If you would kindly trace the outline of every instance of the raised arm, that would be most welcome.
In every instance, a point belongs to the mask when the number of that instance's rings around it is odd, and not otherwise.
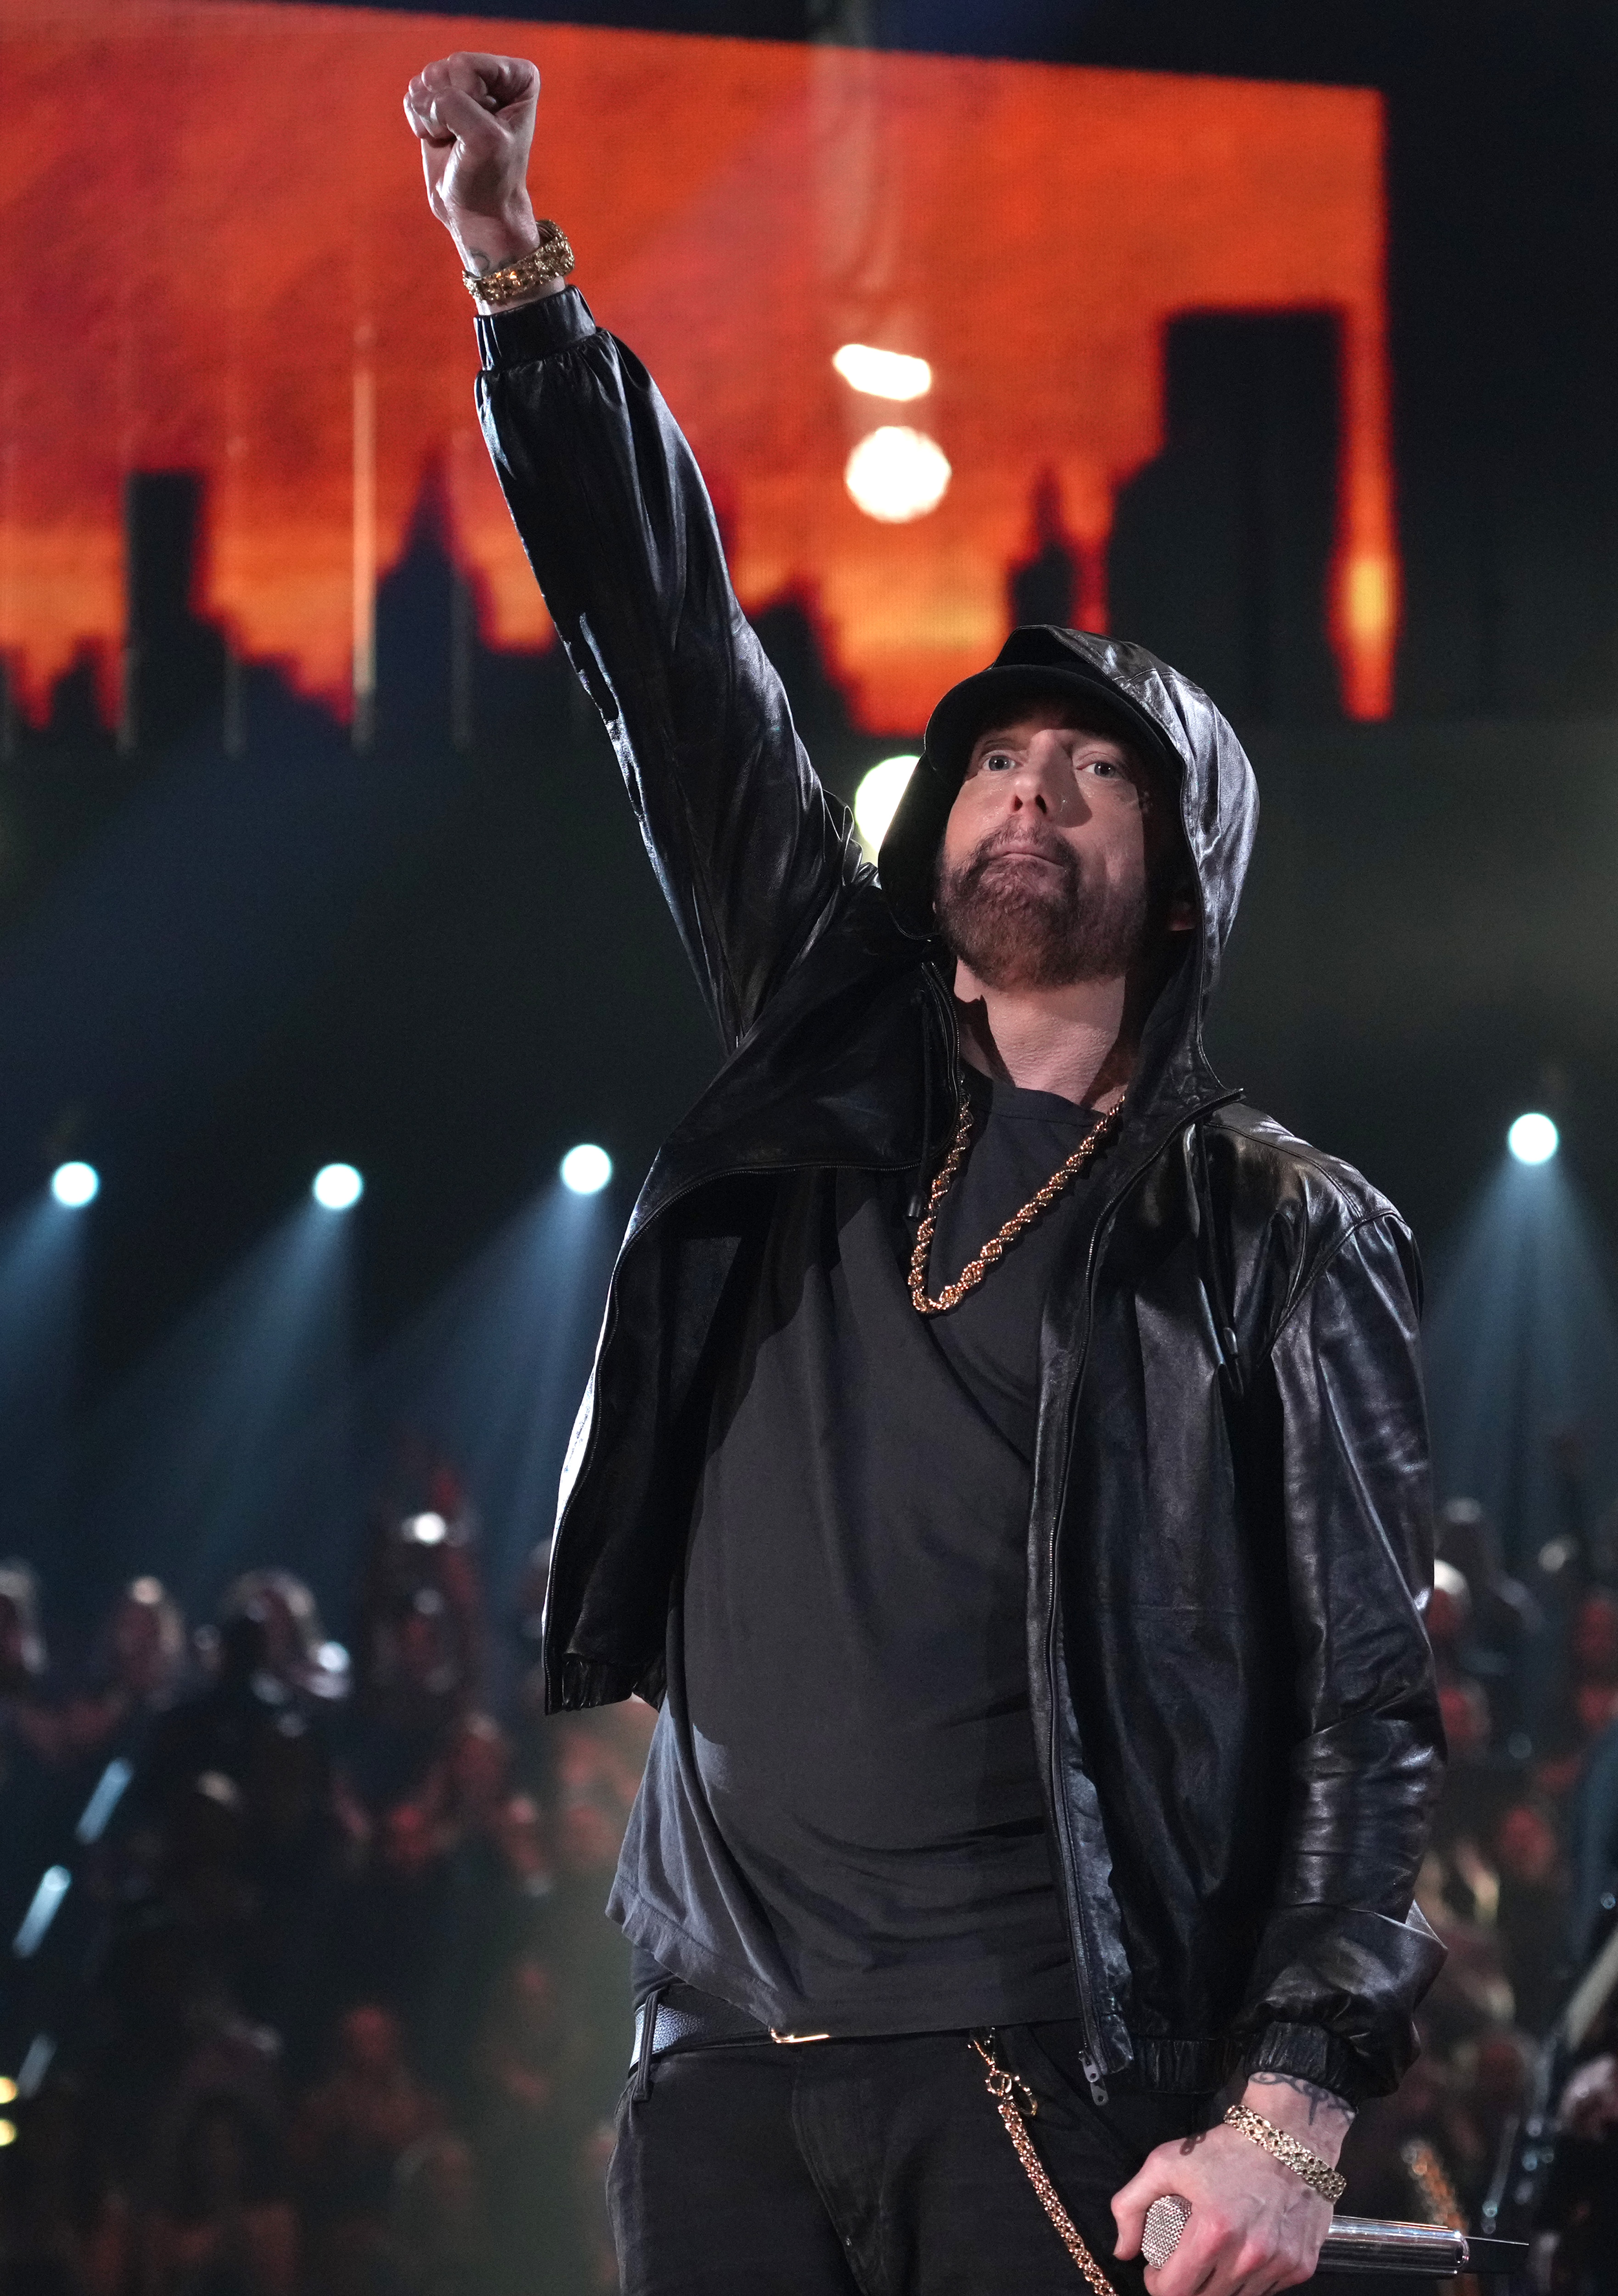
[[[727,1048],[741,1040],[775,987],[846,899],[869,897],[872,882],[845,808],[827,797],[796,735],[783,689],[736,602],[701,472],[659,393],[636,358],[594,323],[580,294],[556,280],[498,309],[480,299],[479,414],[506,499],[569,658],[607,724],[651,859]],[[531,251],[540,237],[525,183],[540,76],[525,60],[462,53],[429,66],[411,83],[405,114],[421,142],[430,204],[455,241],[465,270],[484,277]]]

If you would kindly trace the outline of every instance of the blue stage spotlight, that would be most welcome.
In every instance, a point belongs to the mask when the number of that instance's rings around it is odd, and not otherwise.
[[[53,2036],[43,2032],[36,2035],[24,2057],[16,2079],[14,2093],[18,2100],[28,2101],[37,2095],[49,2070],[56,2052],[56,2042]]]
[[[560,1172],[564,1185],[574,1193],[584,1195],[597,1193],[607,1185],[612,1176],[612,1162],[608,1153],[599,1146],[592,1144],[581,1144],[569,1151],[560,1162]]]
[[[314,1581],[323,1599],[347,1579],[345,1544],[356,1513],[349,1411],[352,1374],[349,1299],[356,1216],[327,1210],[312,1193],[298,1196],[284,1216],[98,1405],[91,1452],[94,1461],[73,1525],[104,1568],[129,1576],[156,1568],[186,1609],[215,1598],[225,1578],[266,1555]],[[57,1215],[57,1228],[75,1237],[84,1223]]]
[[[119,1756],[108,1763],[81,1816],[75,1830],[75,1840],[88,1847],[99,1841],[135,1774],[131,1764]]]
[[[1548,1116],[1539,1112],[1527,1112],[1519,1116],[1510,1126],[1508,1135],[1508,1146],[1512,1156],[1519,1162],[1531,1165],[1543,1164],[1557,1154],[1559,1144],[1557,1127]]]
[[[72,1876],[67,1867],[54,1864],[42,1876],[27,1912],[12,1942],[12,1952],[18,1959],[30,1958],[39,1948],[70,1884]]]
[[[357,1168],[345,1163],[335,1163],[321,1168],[312,1185],[312,1193],[315,1201],[324,1209],[332,1211],[346,1211],[357,1203],[364,1193],[364,1182]]]
[[[59,1203],[71,1209],[82,1208],[94,1200],[100,1190],[100,1177],[93,1166],[82,1161],[74,1160],[64,1163],[56,1169],[50,1183],[52,1193]]]

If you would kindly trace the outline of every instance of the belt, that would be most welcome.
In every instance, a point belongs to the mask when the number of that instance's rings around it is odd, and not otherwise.
[[[793,2046],[831,2039],[830,2032],[784,2030],[770,2026],[684,1984],[655,1988],[635,2010],[630,2073],[641,2075],[640,2087],[643,2091],[651,2060],[666,2054],[741,2043]]]

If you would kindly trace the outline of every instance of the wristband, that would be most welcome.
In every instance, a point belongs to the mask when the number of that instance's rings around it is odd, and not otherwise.
[[[1303,2143],[1242,2104],[1234,2104],[1226,2111],[1224,2121],[1298,2176],[1307,2185],[1335,2207],[1346,2189],[1346,2177]]]
[[[575,267],[575,253],[564,232],[554,223],[546,219],[538,223],[539,242],[529,252],[498,269],[482,275],[463,270],[463,283],[473,299],[496,308],[521,298],[535,287],[568,275]]]

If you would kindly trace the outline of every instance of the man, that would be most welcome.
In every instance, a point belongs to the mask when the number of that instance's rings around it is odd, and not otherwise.
[[[1016,631],[995,665],[943,698],[874,874],[797,743],[782,690],[735,603],[701,477],[650,378],[561,281],[524,187],[539,77],[529,62],[462,53],[419,74],[405,100],[433,201],[479,298],[482,421],[506,495],[568,652],[606,719],[654,863],[726,1046],[725,1066],[658,1157],[630,1224],[565,1477],[544,1628],[549,1702],[568,1708],[641,1693],[663,1706],[610,1909],[636,1945],[639,2017],[609,2185],[624,2286],[631,2292],[1052,2291],[1134,2282],[1148,2204],[1177,2193],[1190,2214],[1151,2296],[1266,2296],[1313,2269],[1353,2102],[1396,2083],[1440,1949],[1411,1904],[1441,1742],[1418,1611],[1430,1523],[1409,1234],[1385,1199],[1222,1089],[1202,1053],[1201,1019],[1235,906],[1256,810],[1248,762],[1208,699],[1140,649],[1066,630]]]

